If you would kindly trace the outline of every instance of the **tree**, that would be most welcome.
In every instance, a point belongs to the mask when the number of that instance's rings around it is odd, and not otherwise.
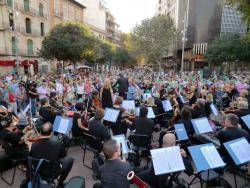
[[[240,35],[236,34],[223,34],[223,35],[216,38],[209,47],[207,52],[206,54],[206,58],[208,62],[213,63],[219,65],[224,62],[243,61],[249,61],[250,59],[250,43],[249,43],[243,39]]]
[[[243,19],[247,22],[248,26],[250,26],[250,1],[248,0],[227,0],[227,2],[231,5],[235,6],[239,12],[240,11],[243,15]]]
[[[41,56],[46,59],[51,59],[56,58],[57,60],[66,61],[71,61],[74,63],[78,61],[80,61],[85,57],[89,56],[94,47],[94,40],[92,35],[89,29],[86,27],[82,25],[70,23],[66,23],[68,24],[61,24],[57,26],[50,32],[48,36],[46,36],[42,42],[42,47],[40,51]]]
[[[167,54],[170,49],[174,39],[176,31],[175,26],[172,20],[169,16],[161,15],[160,16],[156,16],[150,19],[146,19],[142,21],[140,25],[138,25],[133,29],[132,34],[132,42],[134,43],[135,51],[138,56],[143,55],[146,61],[154,63],[162,60],[162,57]]]

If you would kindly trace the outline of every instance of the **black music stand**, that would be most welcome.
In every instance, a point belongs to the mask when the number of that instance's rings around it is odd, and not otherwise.
[[[197,169],[198,173],[194,178],[189,184],[189,186],[193,183],[196,178],[200,179],[201,187],[204,182],[207,182],[216,178],[219,178],[220,181],[220,175],[213,170],[219,168],[226,166],[218,152],[213,144],[209,143],[210,144],[205,144],[193,146],[188,147],[188,149],[192,158]]]
[[[230,156],[233,160],[235,164],[234,173],[234,179],[235,187],[237,188],[237,181],[236,177],[237,167],[242,167],[240,166],[246,165],[246,169],[247,167],[247,165],[250,161],[250,145],[247,140],[243,137],[238,139],[237,139],[227,142],[223,143],[223,144]]]

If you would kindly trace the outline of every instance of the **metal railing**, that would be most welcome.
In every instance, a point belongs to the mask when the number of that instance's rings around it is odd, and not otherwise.
[[[0,30],[6,30],[11,31],[15,32],[14,31],[23,35],[28,35],[34,37],[44,37],[42,36],[41,35],[41,31],[33,28],[31,28],[31,32],[29,33],[26,32],[26,27],[21,25],[22,24],[15,24],[14,27],[16,28],[12,28],[8,22],[0,22]]]

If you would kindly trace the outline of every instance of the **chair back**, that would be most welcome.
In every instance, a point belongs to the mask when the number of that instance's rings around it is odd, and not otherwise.
[[[58,176],[60,171],[60,166],[59,162],[51,162],[47,160],[43,159],[41,164],[38,163],[42,160],[40,159],[38,159],[28,156],[28,168],[27,175],[29,179],[33,179],[35,175],[40,175],[41,179],[46,181],[50,183],[54,181]],[[40,165],[39,169],[38,166],[38,165]]]
[[[149,147],[151,142],[151,138],[150,140],[149,136],[145,135],[133,134],[131,134],[128,139],[129,139],[129,142],[133,144],[137,147]]]
[[[99,140],[94,136],[87,133],[83,133],[84,137],[85,140],[87,145],[93,149],[96,150],[101,151],[102,147],[102,144],[100,140]]]

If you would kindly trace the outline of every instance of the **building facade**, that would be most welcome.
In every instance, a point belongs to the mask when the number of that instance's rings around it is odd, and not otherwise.
[[[66,22],[73,22],[84,23],[84,11],[86,7],[82,4],[75,0],[50,0],[50,29],[52,29],[57,25]]]
[[[115,18],[111,13],[112,12],[108,11],[106,13],[106,29],[107,35],[106,39],[115,44],[118,45],[120,44],[120,33],[119,26],[120,28],[119,24],[116,23]]]
[[[159,0],[157,6],[157,15],[162,14],[169,15],[173,20],[175,24],[177,29],[183,32],[184,26],[185,15],[188,9],[188,19],[186,31],[185,54],[184,53],[185,61],[185,70],[191,70],[204,67],[206,64],[204,56],[210,43],[218,36],[222,33],[233,32],[242,34],[246,32],[246,28],[241,20],[241,15],[232,7],[226,4],[224,0],[189,0],[189,7],[186,0]],[[180,58],[182,55],[182,33],[177,40],[178,41],[176,46],[177,56]]]
[[[107,35],[106,28],[106,17],[107,5],[105,1],[101,0],[78,0],[87,7],[85,11],[84,22],[84,24],[88,26],[91,30],[94,35],[101,38],[105,39]]]
[[[48,0],[0,0],[0,73],[3,74],[16,72],[18,68],[19,73],[38,71],[38,50],[40,49],[42,40],[43,40],[45,34],[49,31],[48,12]]]
[[[247,31],[247,29],[246,24],[241,20],[242,16],[234,7],[230,6],[225,3],[224,4],[222,12],[221,30],[221,34],[226,33],[238,33],[242,35],[246,33]]]

